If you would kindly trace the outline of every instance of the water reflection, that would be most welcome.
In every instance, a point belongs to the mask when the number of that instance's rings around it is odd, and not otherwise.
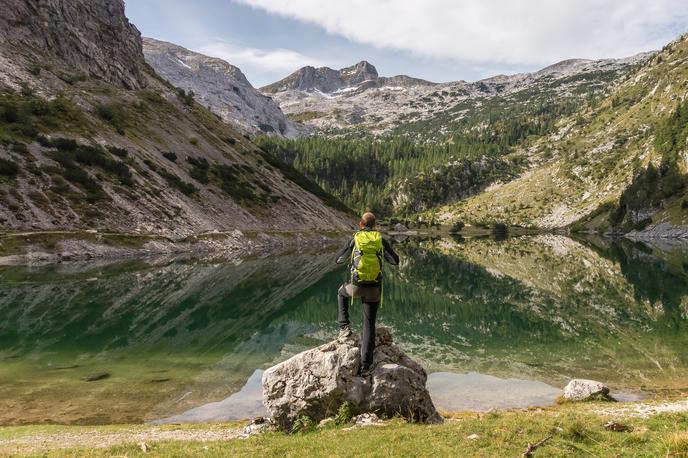
[[[270,259],[246,261],[234,264],[211,264],[198,261],[69,265],[37,269],[0,267],[0,423],[60,422],[89,423],[140,421],[162,418],[198,418],[212,412],[236,415],[244,407],[251,414],[250,394],[259,370],[331,338],[335,332],[335,292],[346,271],[332,268],[332,253],[301,253]],[[397,343],[432,372],[429,383],[439,404],[449,409],[486,407],[486,391],[502,393],[491,401],[494,407],[549,402],[570,377],[600,378],[617,390],[650,393],[686,389],[688,302],[688,251],[684,245],[651,245],[599,238],[575,240],[553,234],[495,240],[488,238],[405,240],[399,244],[402,266],[388,269],[381,323],[393,327]],[[86,383],[83,378],[96,372],[109,372],[109,379]],[[450,405],[449,399],[461,400],[461,406]]]

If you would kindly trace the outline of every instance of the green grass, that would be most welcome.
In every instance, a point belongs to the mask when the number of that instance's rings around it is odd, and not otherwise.
[[[630,427],[630,432],[617,432],[605,430],[604,423],[609,419],[578,408],[569,407],[543,410],[480,414],[456,414],[442,425],[420,425],[394,420],[382,426],[350,429],[335,425],[311,432],[294,434],[270,433],[254,436],[249,439],[205,442],[193,440],[146,442],[148,450],[147,456],[234,456],[293,457],[314,456],[332,457],[343,456],[469,456],[474,457],[519,456],[531,445],[551,435],[550,439],[534,452],[534,456],[549,457],[594,456],[602,457],[631,456],[688,456],[688,414],[659,415],[648,419],[614,419]],[[139,445],[131,443],[104,448],[85,448],[41,451],[41,456],[55,457],[68,456],[145,456]],[[59,434],[73,431],[66,427],[0,428],[0,438],[8,439],[30,436],[39,433]],[[175,426],[181,430],[212,428],[237,428],[236,423],[231,425],[212,424]],[[118,427],[92,428],[79,427],[80,432],[96,431],[95,434],[118,432]],[[135,426],[138,432],[150,427]]]

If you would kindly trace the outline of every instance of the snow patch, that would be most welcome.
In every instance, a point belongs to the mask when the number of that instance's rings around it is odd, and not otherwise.
[[[186,68],[188,69],[192,69],[192,67],[187,64],[179,58],[176,58],[177,62]]]

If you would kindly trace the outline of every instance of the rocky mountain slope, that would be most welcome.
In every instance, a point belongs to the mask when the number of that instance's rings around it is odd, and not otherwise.
[[[536,139],[513,153],[531,164],[518,179],[502,184],[497,183],[485,192],[459,203],[443,207],[431,213],[441,221],[465,220],[477,222],[504,221],[515,224],[552,228],[575,224],[579,228],[606,230],[616,227],[624,231],[631,229],[662,235],[671,233],[671,227],[688,226],[686,197],[688,165],[687,134],[688,35],[684,35],[666,47],[637,70],[628,74],[605,99],[559,121],[555,132]]]
[[[353,130],[373,134],[410,132],[420,140],[427,140],[430,136],[451,131],[451,124],[471,116],[474,111],[479,110],[486,99],[497,96],[505,97],[531,89],[536,89],[549,97],[567,96],[599,90],[629,67],[645,60],[649,54],[642,54],[624,59],[585,60],[581,59],[567,60],[533,73],[497,76],[474,82],[459,81],[444,83],[433,83],[403,75],[391,77],[379,77],[376,68],[365,61],[340,70],[305,67],[282,80],[262,88],[263,92],[272,96],[289,118],[303,122],[318,129],[324,134],[342,134]],[[423,123],[423,129],[413,129],[416,123]],[[429,125],[434,128],[429,132],[423,130]],[[428,122],[442,116],[437,122]]]
[[[140,33],[125,18],[122,0],[72,1],[58,0],[36,7],[33,1],[3,1],[0,38],[0,227],[7,230],[93,229],[158,234],[176,237],[229,228],[282,230],[303,226],[322,229],[346,228],[343,206],[300,173],[260,151],[257,147],[183,91],[158,76],[144,61]]]
[[[243,133],[254,134],[259,133],[291,138],[305,134],[310,129],[287,119],[278,106],[271,98],[262,94],[251,85],[240,69],[220,59],[210,57],[190,51],[180,46],[150,38],[143,38],[143,51],[146,60],[158,74],[177,87],[194,93],[197,101],[219,115]]]

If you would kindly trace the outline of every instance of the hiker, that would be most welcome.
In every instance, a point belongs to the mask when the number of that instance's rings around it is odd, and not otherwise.
[[[363,304],[363,330],[361,344],[361,361],[359,374],[364,377],[369,375],[373,361],[373,353],[375,345],[375,324],[377,312],[381,302],[382,278],[382,258],[393,265],[398,265],[399,259],[387,240],[383,239],[380,233],[375,230],[376,220],[375,215],[369,211],[362,215],[359,225],[360,230],[345,244],[337,255],[336,263],[340,264],[349,259],[351,263],[351,282],[343,284],[338,291],[338,321],[340,328],[338,339],[349,337],[352,333],[349,318],[349,311],[350,297],[361,297]]]

